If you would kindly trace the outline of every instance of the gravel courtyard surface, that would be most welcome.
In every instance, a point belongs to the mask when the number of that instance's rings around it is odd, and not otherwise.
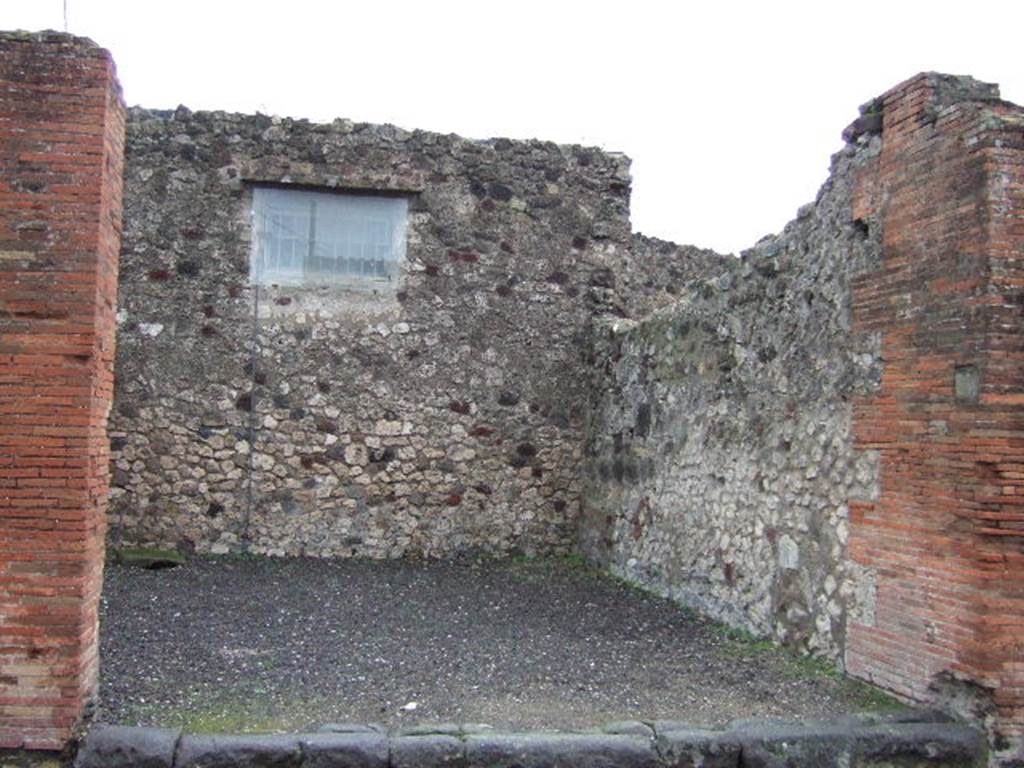
[[[865,686],[828,676],[823,667],[730,635],[722,627],[573,561],[486,561],[475,563],[334,561],[306,559],[196,558],[175,569],[153,571],[108,564],[101,609],[102,673],[100,721],[130,724],[181,726],[193,731],[306,730],[337,722],[379,723],[391,727],[417,723],[487,723],[501,728],[574,729],[622,719],[672,719],[712,725],[754,716],[819,717],[890,707],[894,704]]]

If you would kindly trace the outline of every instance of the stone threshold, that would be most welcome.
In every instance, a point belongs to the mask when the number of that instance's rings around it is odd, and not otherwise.
[[[390,733],[374,725],[327,725],[316,733],[284,734],[193,735],[173,729],[119,726],[96,726],[83,738],[73,768],[693,768],[814,768],[951,766],[986,766],[985,742],[980,732],[931,710],[879,716],[868,715],[799,723],[776,720],[740,720],[719,731],[677,721],[617,722],[586,732],[502,732],[485,725],[428,725],[409,727]]]

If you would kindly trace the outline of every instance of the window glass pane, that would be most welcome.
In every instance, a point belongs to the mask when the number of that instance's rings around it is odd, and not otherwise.
[[[374,283],[396,280],[399,265],[405,257],[406,199],[260,187],[254,190],[254,225],[252,275],[253,281],[263,284],[298,285],[320,285],[329,284],[372,288]]]

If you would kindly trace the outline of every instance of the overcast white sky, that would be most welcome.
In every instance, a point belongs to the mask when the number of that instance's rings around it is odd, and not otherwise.
[[[792,2],[559,1],[347,0],[67,0],[68,31],[90,37],[113,52],[128,103],[159,108],[225,109],[328,120],[339,117],[480,137],[505,136],[593,144],[634,158],[633,224],[638,232],[725,251],[736,251],[779,229],[814,195],[826,176],[829,156],[841,146],[840,132],[856,115],[856,106],[921,70],[938,70],[1001,83],[1003,98],[1024,104],[1024,3],[1019,0]],[[64,28],[63,0],[0,0],[0,29]]]

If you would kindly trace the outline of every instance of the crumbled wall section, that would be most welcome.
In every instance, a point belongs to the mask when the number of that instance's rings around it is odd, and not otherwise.
[[[717,273],[724,256],[712,250],[674,243],[636,233],[625,251],[617,251],[608,271],[605,289],[594,303],[595,317],[606,315],[612,317],[639,319],[658,309],[674,303],[689,289],[693,282]]]
[[[929,74],[906,81],[876,102],[884,123],[883,147],[878,165],[861,174],[854,203],[856,216],[877,219],[883,231],[882,266],[854,282],[854,329],[879,336],[885,365],[879,391],[855,401],[854,431],[857,447],[880,454],[880,496],[851,506],[850,558],[878,575],[875,615],[852,622],[846,655],[849,672],[912,698],[958,705],[994,722],[996,751],[1020,750],[1024,729],[1024,341],[1024,109],[999,101],[997,88],[968,79]]]
[[[0,748],[60,748],[95,696],[97,676],[97,605],[102,574],[108,483],[107,417],[111,401],[124,114],[111,57],[89,41],[55,33],[1,33],[0,38],[0,510]]]
[[[113,432],[115,533],[128,543],[325,556],[449,556],[469,552],[565,552],[573,546],[578,508],[582,413],[586,398],[582,338],[591,313],[606,302],[631,255],[628,159],[618,155],[542,142],[484,141],[342,121],[322,125],[269,117],[190,112],[183,108],[171,113],[133,109],[129,117],[126,164],[126,225],[122,262],[116,413]],[[259,182],[398,194],[409,198],[408,250],[396,289],[375,297],[333,289],[253,289],[249,281],[251,188]]]
[[[871,577],[846,562],[848,498],[874,498],[877,476],[873,454],[854,451],[851,431],[852,397],[872,389],[878,377],[878,355],[873,337],[856,338],[850,333],[849,276],[877,262],[879,233],[866,222],[855,222],[850,213],[852,170],[872,162],[878,151],[878,137],[866,133],[834,158],[832,175],[814,204],[805,207],[781,235],[763,240],[740,259],[721,257],[700,262],[676,300],[637,323],[609,318],[596,324],[594,352],[597,368],[586,450],[585,501],[580,540],[585,553],[622,575],[753,632],[835,658],[841,653],[847,614],[871,609]]]

